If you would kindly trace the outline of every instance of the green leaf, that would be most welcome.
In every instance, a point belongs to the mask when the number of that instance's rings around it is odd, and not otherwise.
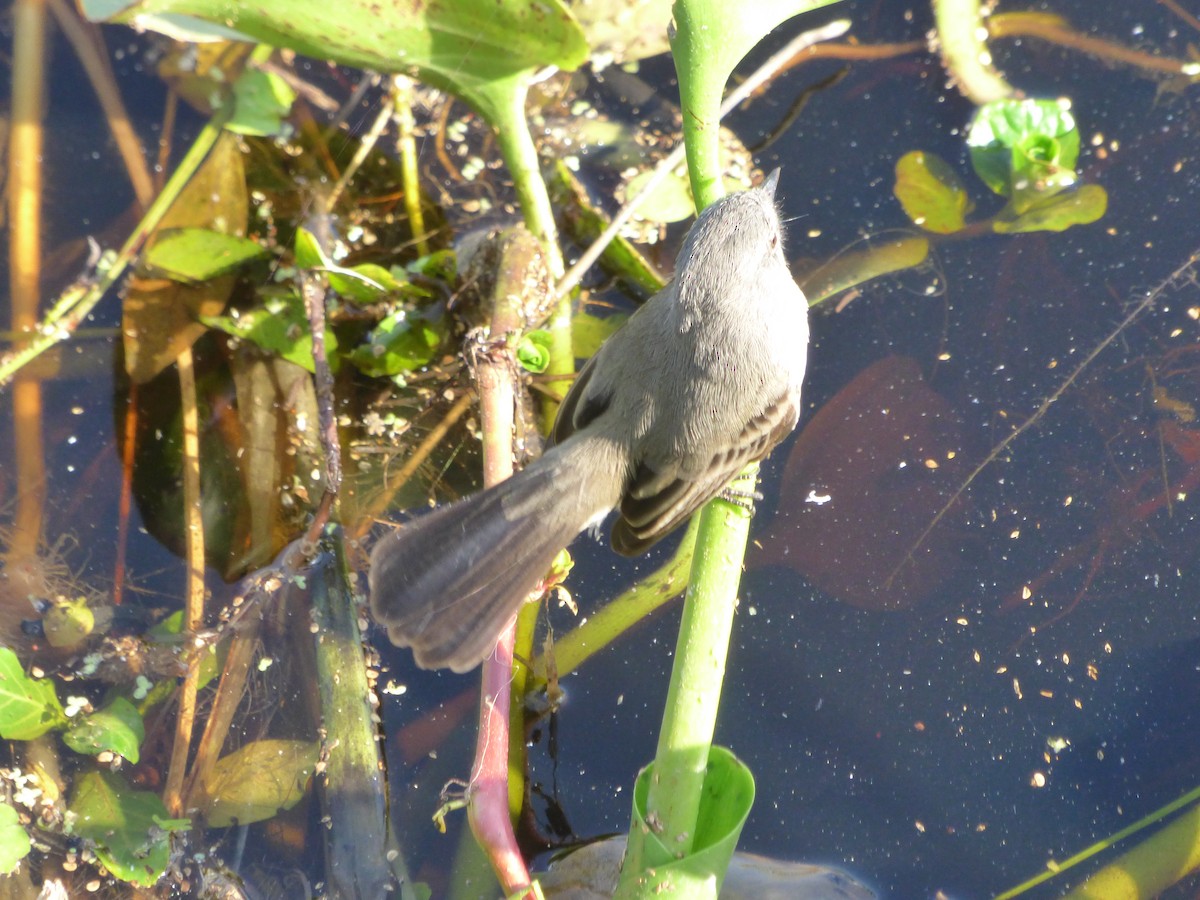
[[[350,362],[366,375],[373,377],[391,377],[414,371],[430,363],[442,343],[443,335],[441,326],[422,317],[413,315],[402,310],[385,317],[371,333],[367,343],[356,348],[349,356]]]
[[[378,3],[373,0],[261,0],[255,3],[230,3],[226,0],[142,0],[124,5],[115,15],[111,5],[89,0],[84,13],[92,17],[157,27],[153,17],[165,13],[183,14],[223,25],[260,42],[291,49],[314,58],[334,60],[345,65],[387,73],[413,71],[423,80],[461,96],[494,121],[495,97],[488,94],[496,83],[548,66],[571,71],[587,60],[588,46],[580,28],[559,0],[458,0],[423,3]]]
[[[622,313],[601,318],[582,311],[571,318],[573,356],[578,359],[589,359],[599,350],[600,346],[628,320],[629,314]]]
[[[973,168],[992,191],[1013,201],[1018,212],[1023,212],[1041,199],[1073,185],[1078,180],[1074,168],[1078,159],[1080,140],[1074,117],[1064,102],[1044,99],[997,100],[979,108],[972,121],[967,140]]]
[[[277,73],[251,68],[241,74],[234,85],[235,112],[225,127],[227,130],[244,135],[267,137],[281,135],[286,131],[284,120],[289,113],[297,94]]]
[[[205,800],[201,808],[209,827],[223,827],[236,824],[243,825],[268,819],[295,805],[303,796],[318,759],[319,744],[295,740],[266,739],[247,744],[217,761],[204,787]]]
[[[77,721],[64,733],[63,738],[68,747],[81,754],[92,755],[107,751],[117,754],[134,764],[139,763],[139,747],[145,736],[143,721],[136,708],[125,698],[119,697],[108,706]]]
[[[908,216],[917,226],[934,233],[951,234],[964,228],[966,215],[972,207],[966,188],[951,167],[939,156],[921,151],[912,151],[901,157],[896,164],[896,178],[894,193]]]
[[[304,368],[310,372],[314,371],[311,335],[303,301],[298,294],[289,291],[264,297],[263,305],[231,316],[210,316],[200,317],[203,323],[231,335],[254,343],[265,350]],[[335,332],[327,329],[325,335],[326,348],[332,366],[335,370],[337,342]]]
[[[30,678],[24,671],[19,659],[13,651],[5,647],[0,647],[0,737],[6,740],[31,740],[66,724],[68,720],[56,694],[53,684],[47,680]]]
[[[1076,190],[1062,193],[1047,198],[1041,203],[1019,214],[1014,211],[1003,212],[993,223],[993,229],[998,233],[1015,233],[1041,231],[1060,232],[1074,225],[1089,224],[1098,220],[1105,214],[1107,203],[1107,193],[1100,185],[1084,184]]]
[[[294,244],[294,254],[297,266],[310,269],[323,269],[334,265],[324,254],[315,236],[307,228],[299,227],[295,231]]]
[[[664,177],[651,191],[638,207],[638,216],[651,222],[674,223],[689,219],[695,214],[695,205],[686,174],[679,175],[673,172]],[[630,197],[637,196],[643,188],[644,184],[657,175],[653,169],[647,169],[630,180],[626,187],[626,196]]]
[[[625,889],[637,878],[637,891],[617,895],[647,897],[665,891],[673,896],[708,897],[717,895],[753,803],[755,792],[754,778],[748,767],[725,748],[712,745],[705,770],[691,853],[680,858],[675,848],[666,846],[647,820],[647,803],[650,783],[657,775],[657,761],[641,770],[635,783],[633,797],[632,826],[620,885]]]
[[[173,280],[189,284],[204,281],[234,270],[248,262],[268,255],[268,251],[254,240],[203,228],[179,228],[159,233],[146,256],[147,265]]]
[[[145,887],[151,887],[165,871],[169,860],[169,836],[157,823],[168,819],[168,813],[160,798],[152,792],[133,790],[120,776],[105,772],[91,772],[79,777],[70,806],[69,831],[94,842],[96,855],[109,871],[118,878]]]
[[[31,850],[31,842],[28,832],[21,824],[17,810],[7,803],[0,803],[0,875],[8,875],[16,870],[20,862]]]
[[[524,334],[518,344],[516,352],[518,361],[526,370],[536,374],[540,374],[546,371],[550,361],[551,351],[551,337],[548,331],[540,329]]]
[[[397,279],[389,270],[372,263],[364,263],[350,268],[334,267],[328,268],[328,278],[330,286],[341,296],[358,303],[374,303],[386,295],[403,289],[405,284]]]
[[[444,249],[422,256],[405,266],[406,271],[414,275],[422,275],[433,280],[445,282],[453,281],[457,273],[457,262],[455,252],[450,249]]]

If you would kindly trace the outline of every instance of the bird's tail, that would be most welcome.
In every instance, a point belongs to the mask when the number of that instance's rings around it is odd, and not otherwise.
[[[382,538],[371,553],[370,582],[372,612],[397,646],[411,647],[419,666],[467,672],[487,656],[500,632],[547,572],[558,552],[590,523],[598,520],[618,503],[623,477],[624,460],[613,444],[599,436],[581,434],[553,448],[521,472],[494,487],[426,515]]]

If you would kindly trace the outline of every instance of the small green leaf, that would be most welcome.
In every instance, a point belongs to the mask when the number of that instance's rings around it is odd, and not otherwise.
[[[1105,214],[1107,203],[1107,193],[1100,185],[1084,184],[1076,190],[1062,193],[1047,198],[1041,203],[1019,214],[1014,211],[998,216],[993,223],[993,229],[998,233],[1015,233],[1041,231],[1059,232],[1075,225],[1089,224],[1098,220]]]
[[[31,740],[66,724],[68,720],[56,694],[53,684],[47,680],[30,678],[24,671],[19,659],[13,651],[5,647],[0,647],[0,736],[6,740]]]
[[[95,755],[104,751],[110,751],[135,764],[139,762],[139,747],[145,736],[143,721],[136,708],[125,698],[119,697],[108,706],[77,721],[63,735],[64,742],[73,750],[84,755]]]
[[[67,822],[70,832],[94,842],[97,857],[113,875],[125,881],[145,887],[152,886],[165,871],[169,860],[169,835],[155,823],[166,819],[169,815],[160,798],[152,792],[134,790],[118,775],[105,772],[89,772],[78,779],[70,807],[73,817]]]
[[[205,800],[202,811],[210,827],[224,827],[235,824],[244,825],[272,818],[279,812],[291,808],[304,796],[307,783],[315,768],[320,747],[316,743],[294,740],[268,739],[249,743],[217,761],[204,787]]]
[[[1079,133],[1073,116],[1065,102],[1043,99],[997,100],[980,107],[973,118],[967,140],[973,168],[993,192],[1010,199],[1020,195],[1055,193],[1074,183],[1076,177],[1074,171],[1079,151]],[[1023,198],[1021,205],[1032,204],[1035,200]]]
[[[303,300],[292,291],[266,296],[262,305],[234,316],[205,316],[200,319],[204,324],[236,337],[253,342],[260,347],[312,372],[314,371],[311,334]],[[334,331],[326,329],[325,342],[331,366],[336,369],[337,340]]]
[[[239,77],[234,86],[235,111],[231,119],[225,126],[226,130],[245,135],[266,137],[284,134],[286,130],[284,120],[289,113],[297,94],[278,74],[251,67]]]
[[[535,374],[540,374],[545,372],[549,364],[551,356],[551,337],[548,331],[540,329],[528,333],[522,336],[517,346],[516,353],[518,361],[526,370]]]
[[[405,267],[408,272],[415,275],[422,275],[428,278],[445,282],[452,281],[457,273],[457,262],[454,250],[444,249],[422,256],[410,263]]]
[[[146,256],[147,265],[173,280],[185,283],[201,282],[231,271],[254,259],[265,257],[268,251],[252,239],[206,229],[188,227],[160,232]]]
[[[442,341],[443,335],[440,325],[402,310],[385,317],[370,335],[367,343],[356,348],[349,356],[350,362],[366,375],[373,377],[392,377],[416,370],[432,361]]]
[[[952,234],[965,226],[965,217],[972,207],[966,188],[951,167],[939,156],[921,151],[912,151],[901,157],[895,165],[896,179],[894,193],[908,216],[917,226],[936,234]]]
[[[330,286],[341,296],[357,303],[374,303],[387,294],[401,290],[405,286],[390,271],[376,264],[364,263],[350,268],[328,267],[328,278]]]
[[[325,257],[315,236],[307,229],[301,227],[296,229],[294,240],[294,253],[296,264],[301,268],[314,269],[327,268],[333,263]]]
[[[20,862],[31,850],[31,841],[28,833],[21,824],[17,810],[6,803],[0,803],[0,875],[9,875],[16,870]]]

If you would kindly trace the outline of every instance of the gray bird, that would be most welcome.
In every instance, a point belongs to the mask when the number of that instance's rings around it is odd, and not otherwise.
[[[371,555],[371,609],[395,645],[412,648],[418,666],[466,672],[488,657],[500,633],[547,572],[559,550],[617,508],[610,541],[618,554],[640,555],[718,493],[749,463],[763,459],[796,425],[808,346],[807,301],[789,272],[774,198],[778,169],[758,188],[724,197],[706,208],[693,224],[678,255],[674,279],[615,332],[584,367],[561,405],[546,452],[522,471],[498,485],[430,513],[380,539]]]

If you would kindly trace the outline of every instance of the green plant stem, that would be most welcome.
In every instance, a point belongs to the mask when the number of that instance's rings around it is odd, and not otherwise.
[[[704,208],[724,194],[721,176],[719,129],[719,111],[727,72],[718,73],[723,77],[699,77],[684,77],[683,69],[704,68],[704,61],[720,57],[719,48],[713,45],[723,40],[715,28],[705,26],[712,19],[704,5],[679,1],[672,7],[677,30],[672,34],[671,47],[681,73],[679,80],[684,143],[693,196],[697,210]]]
[[[663,827],[660,839],[680,856],[691,852],[708,758],[718,711],[744,553],[749,533],[750,511],[719,498],[702,509],[690,580],[685,599],[673,668],[656,755],[655,778],[650,787],[646,809],[656,814]],[[737,478],[752,488],[759,468],[753,464]],[[644,860],[651,865],[666,861]]]
[[[1200,807],[1195,807],[1162,831],[1148,839],[1093,875],[1071,892],[1064,900],[1079,900],[1083,898],[1132,897],[1152,896],[1174,883],[1174,879],[1164,881],[1160,874],[1168,870],[1180,873],[1194,869],[1200,860],[1195,834],[1200,833]],[[1046,871],[998,895],[994,900],[1006,900],[1018,896],[1080,864],[1177,811],[1200,800],[1200,786],[1126,827],[1059,863],[1050,863]],[[1100,888],[1113,888],[1122,881],[1143,885],[1145,893],[1100,893]],[[1148,874],[1159,873],[1158,888],[1152,889],[1145,883]]]
[[[233,102],[226,102],[219,107],[197,136],[190,149],[162,190],[118,252],[113,262],[102,270],[94,280],[68,289],[47,314],[28,344],[0,360],[0,388],[8,383],[21,368],[50,348],[70,337],[76,326],[86,318],[114,284],[122,278],[180,193],[202,164],[220,136],[224,125],[234,113]],[[269,45],[258,45],[250,56],[251,64],[267,61],[274,49]]]
[[[987,34],[983,21],[980,0],[934,0],[933,5],[937,32],[944,64],[956,81],[960,90],[976,105],[1016,96],[1018,92],[992,66],[990,52],[981,36]]]

